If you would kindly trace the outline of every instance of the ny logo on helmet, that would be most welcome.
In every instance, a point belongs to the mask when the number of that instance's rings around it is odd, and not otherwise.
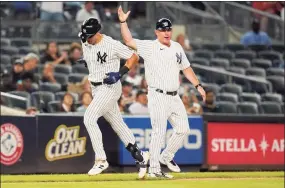
[[[97,61],[99,62],[100,59],[102,65],[104,61],[105,63],[106,61],[107,53],[106,55],[105,51],[103,55],[101,55],[101,52],[98,52],[97,55]]]

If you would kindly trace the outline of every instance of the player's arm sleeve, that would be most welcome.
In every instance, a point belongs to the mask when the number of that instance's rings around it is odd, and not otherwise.
[[[152,44],[153,41],[148,40],[144,40],[134,39],[135,43],[136,43],[137,51],[138,55],[139,55],[145,59],[146,59],[151,56]]]
[[[182,60],[180,65],[180,69],[183,70],[189,67],[190,67],[190,63],[183,49],[184,48],[181,48]]]
[[[129,59],[133,54],[134,52],[135,54],[135,51],[122,44],[121,42],[117,41],[116,41],[114,45],[114,52],[117,57],[121,59]]]

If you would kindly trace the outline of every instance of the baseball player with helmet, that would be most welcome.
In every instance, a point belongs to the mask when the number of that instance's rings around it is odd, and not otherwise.
[[[89,71],[89,76],[88,78],[91,84],[93,98],[84,115],[84,123],[89,134],[95,154],[95,164],[88,173],[90,175],[96,175],[107,169],[109,165],[107,161],[105,152],[103,147],[102,134],[97,123],[98,118],[102,116],[108,121],[114,130],[126,146],[126,148],[131,154],[139,168],[139,178],[143,178],[145,176],[147,169],[146,165],[149,159],[149,153],[141,151],[136,144],[134,135],[124,122],[120,113],[117,102],[121,95],[122,89],[120,78],[129,71],[129,69],[137,63],[139,59],[138,55],[120,42],[115,40],[108,36],[100,33],[101,25],[96,18],[91,18],[83,22],[78,36],[81,38],[82,42],[83,55],[84,59],[80,61],[87,66]],[[120,59],[127,59],[126,63],[121,69],[120,67]]]
[[[150,113],[152,128],[150,147],[150,164],[148,177],[155,178],[159,177],[168,178],[172,178],[174,177],[161,171],[160,163],[166,165],[171,171],[180,172],[180,168],[173,160],[175,154],[182,145],[185,136],[188,136],[190,131],[187,114],[183,103],[178,94],[178,90],[180,85],[179,80],[179,74],[181,70],[187,79],[194,85],[201,95],[205,102],[205,92],[203,88],[192,69],[183,49],[180,44],[171,40],[172,32],[172,24],[170,20],[166,18],[162,18],[157,21],[155,33],[157,37],[157,40],[141,40],[133,39],[126,21],[131,11],[124,13],[121,7],[119,7],[118,12],[123,40],[127,46],[137,51],[140,56],[144,59],[145,71],[145,75],[148,86],[148,105]],[[162,143],[164,143],[167,126],[167,119],[173,127],[173,133],[165,149],[161,152]]]

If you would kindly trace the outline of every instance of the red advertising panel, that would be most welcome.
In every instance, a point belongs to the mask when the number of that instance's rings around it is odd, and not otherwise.
[[[274,164],[277,165],[284,164],[284,124],[253,123],[214,123],[208,122],[208,150],[207,148],[208,156],[208,164],[213,165],[243,165],[247,164],[258,165],[262,164],[266,165],[270,165]]]

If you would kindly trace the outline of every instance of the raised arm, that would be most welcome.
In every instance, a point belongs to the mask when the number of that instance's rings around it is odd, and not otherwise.
[[[121,29],[121,33],[123,38],[124,43],[129,47],[135,50],[137,50],[137,48],[135,40],[133,38],[129,29],[126,21],[130,13],[130,11],[129,11],[126,13],[124,13],[121,6],[118,9],[118,15],[120,22]]]

